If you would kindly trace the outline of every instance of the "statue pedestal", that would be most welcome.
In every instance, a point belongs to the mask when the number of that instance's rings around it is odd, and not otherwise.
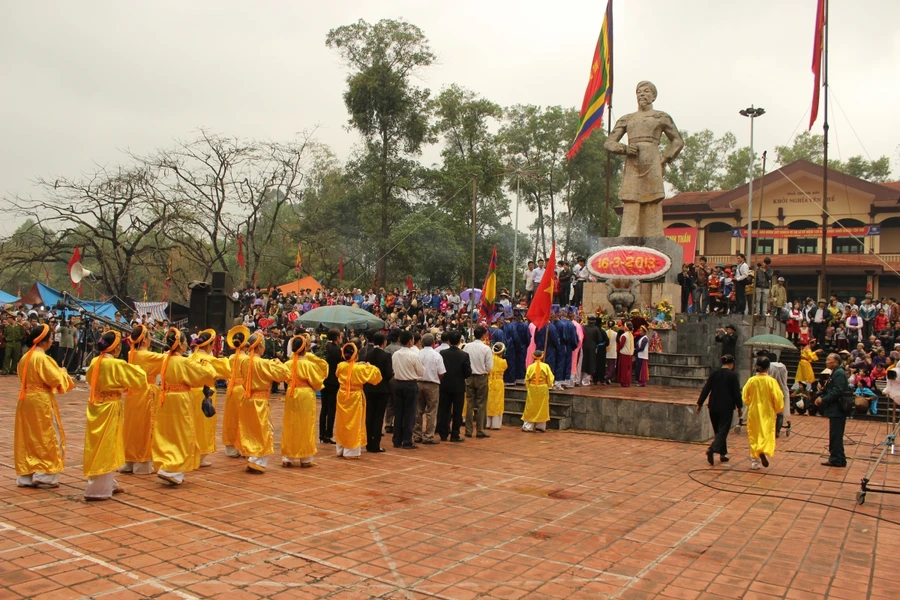
[[[680,307],[680,286],[677,281],[677,276],[680,272],[683,261],[683,250],[682,246],[666,237],[613,237],[608,238],[599,238],[596,252],[618,246],[634,246],[654,249],[668,256],[671,261],[671,268],[657,280],[636,282],[634,289],[636,299],[633,308],[641,309],[654,307],[663,300],[668,300],[675,308]],[[608,298],[610,290],[607,282],[585,283],[583,301],[586,314],[593,314],[598,308],[610,314],[615,312]]]

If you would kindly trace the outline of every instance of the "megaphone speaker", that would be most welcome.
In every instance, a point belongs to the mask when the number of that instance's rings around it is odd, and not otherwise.
[[[71,268],[70,277],[73,283],[78,283],[84,279],[92,275],[93,272],[83,267],[82,262],[75,262]]]

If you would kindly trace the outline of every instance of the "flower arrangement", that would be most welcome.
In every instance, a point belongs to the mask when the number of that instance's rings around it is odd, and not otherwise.
[[[651,329],[659,329],[666,330],[675,328],[675,324],[673,320],[674,308],[673,304],[668,300],[663,300],[655,306],[656,313],[649,325]]]

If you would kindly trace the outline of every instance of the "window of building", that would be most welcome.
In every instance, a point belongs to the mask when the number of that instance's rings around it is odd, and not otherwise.
[[[866,225],[862,221],[855,219],[843,219],[834,223],[831,227],[840,237],[832,238],[831,245],[831,252],[837,254],[859,254],[864,253],[864,241],[859,237],[853,237],[846,234],[842,227],[858,227]]]
[[[774,254],[774,239],[770,238],[755,238],[752,240],[753,252],[754,256],[769,255]]]
[[[788,241],[788,254],[814,254],[818,253],[818,238],[790,238]]]

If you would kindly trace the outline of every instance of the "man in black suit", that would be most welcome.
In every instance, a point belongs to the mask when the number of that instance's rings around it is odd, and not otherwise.
[[[378,368],[382,376],[382,380],[378,385],[365,384],[363,389],[366,399],[366,426],[367,438],[366,451],[371,452],[386,452],[381,446],[382,431],[386,406],[391,393],[390,382],[393,377],[392,358],[384,349],[387,344],[387,338],[383,333],[377,332],[371,336],[371,344],[366,346],[365,353],[360,355],[360,360],[367,362]]]
[[[331,329],[326,333],[327,341],[325,352],[325,359],[328,364],[329,369],[321,395],[321,405],[319,425],[320,442],[325,443],[333,443],[333,431],[338,391],[340,386],[336,375],[337,367],[343,360],[341,351],[342,333],[337,329]]]
[[[699,415],[704,402],[709,397],[708,409],[715,436],[706,453],[709,464],[714,465],[714,454],[720,454],[720,462],[728,462],[727,451],[727,436],[732,424],[734,410],[738,409],[740,414],[743,404],[738,374],[734,372],[735,360],[732,355],[726,355],[721,358],[722,367],[711,374],[700,395],[696,411]]]
[[[846,467],[846,459],[843,441],[847,415],[843,412],[842,401],[843,396],[850,393],[850,389],[847,376],[842,366],[839,355],[832,353],[826,357],[826,367],[831,370],[831,375],[825,385],[822,394],[815,400],[815,405],[820,407],[823,416],[829,419],[829,446],[830,456],[828,461],[822,463],[823,466],[838,467]]]
[[[451,442],[464,442],[458,431],[463,424],[463,405],[465,397],[466,381],[472,374],[470,356],[459,348],[462,337],[458,330],[451,330],[446,335],[446,340],[450,347],[439,353],[443,359],[446,372],[441,380],[437,427],[437,431],[444,442],[449,438]]]

